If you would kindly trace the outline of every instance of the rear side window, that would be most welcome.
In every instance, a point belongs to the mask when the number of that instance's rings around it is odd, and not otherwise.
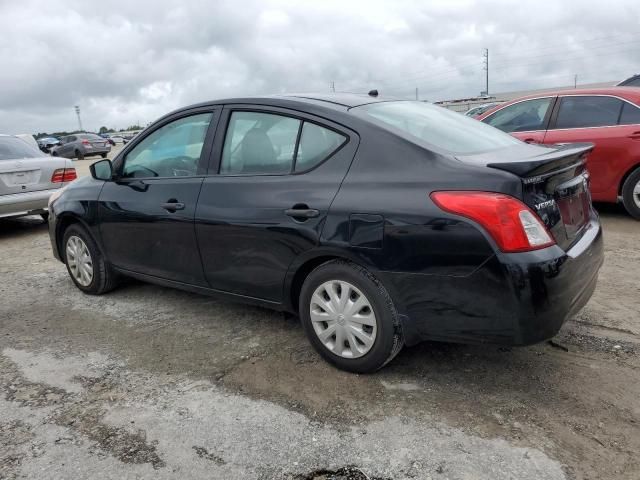
[[[628,103],[624,102],[620,118],[619,124],[622,125],[640,124],[640,108],[637,107]]]
[[[320,163],[338,149],[346,140],[345,136],[336,132],[309,122],[304,122],[301,134],[300,143],[297,152],[295,167],[296,172],[307,170]]]
[[[545,130],[545,120],[552,98],[540,98],[523,101],[503,108],[482,120],[484,122],[507,133],[528,131]]]
[[[324,127],[308,122],[282,115],[259,112],[235,111],[231,115],[225,139],[220,170],[220,174],[285,174],[305,171],[313,167],[328,157],[344,144],[347,137]]]
[[[617,124],[623,106],[623,102],[617,98],[602,96],[570,96],[561,98],[560,105],[555,125],[556,129],[582,128],[606,126],[612,126]]]

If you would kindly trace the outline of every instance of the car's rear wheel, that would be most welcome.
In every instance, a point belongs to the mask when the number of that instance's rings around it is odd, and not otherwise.
[[[386,289],[373,275],[364,268],[348,262],[336,260],[326,263],[313,270],[305,280],[300,293],[300,315],[304,329],[312,345],[325,359],[339,368],[351,372],[364,373],[376,371],[394,358],[403,346],[403,340],[399,319],[392,301]]]
[[[45,223],[48,222],[49,216],[49,212],[45,212],[40,214],[41,217]]]
[[[82,160],[84,159],[84,155],[81,151],[77,150],[75,152],[75,156],[78,160]]]
[[[57,152],[55,151],[54,151],[50,154],[54,157],[58,157],[59,156]]]
[[[640,220],[640,167],[630,174],[624,183],[622,191],[623,204],[630,215],[639,220]]]
[[[69,275],[76,286],[85,293],[96,295],[106,293],[115,287],[117,279],[116,274],[105,260],[93,239],[81,225],[74,224],[68,227],[64,233],[62,245],[62,250]]]
[[[107,153],[103,153],[99,155],[101,156],[102,159],[107,158]]]

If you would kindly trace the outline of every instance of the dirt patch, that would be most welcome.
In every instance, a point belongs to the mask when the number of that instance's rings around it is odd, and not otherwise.
[[[375,477],[371,477],[365,474],[359,467],[348,466],[333,470],[323,469],[317,470],[307,474],[299,474],[292,477],[287,477],[293,480],[392,480],[389,478]]]

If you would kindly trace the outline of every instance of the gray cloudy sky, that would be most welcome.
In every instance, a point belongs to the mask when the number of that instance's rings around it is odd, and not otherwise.
[[[417,86],[421,97],[433,100],[476,95],[483,89],[482,48],[490,48],[490,90],[495,92],[572,84],[575,73],[580,83],[618,80],[640,71],[640,0],[510,1],[486,0],[372,1],[295,1],[291,0],[173,1],[0,0],[0,133],[51,131],[77,128],[73,105],[81,105],[84,128],[95,131],[102,125],[123,128],[136,121],[144,124],[175,108],[199,101],[230,96],[307,91],[328,91],[332,79],[337,90],[363,92],[375,87],[385,94],[412,97]]]

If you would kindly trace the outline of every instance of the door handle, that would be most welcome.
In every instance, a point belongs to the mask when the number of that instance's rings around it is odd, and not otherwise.
[[[162,208],[172,213],[178,210],[182,210],[185,208],[185,204],[180,202],[175,201],[172,201],[161,204]]]
[[[318,217],[320,212],[315,209],[310,209],[305,207],[303,208],[296,208],[296,207],[288,209],[284,211],[285,215],[292,217],[295,219],[302,219],[306,220],[306,219]]]
[[[627,137],[634,140],[640,140],[640,131],[636,131],[638,132],[634,132]]]

